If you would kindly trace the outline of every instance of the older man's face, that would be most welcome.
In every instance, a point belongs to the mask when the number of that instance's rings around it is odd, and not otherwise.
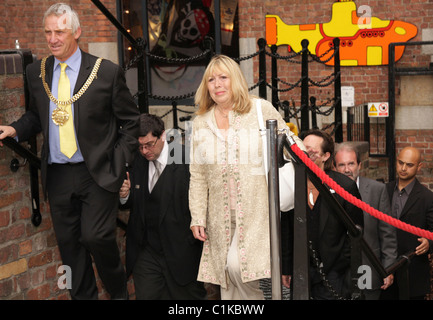
[[[61,61],[65,61],[77,50],[78,46],[78,39],[81,34],[81,30],[79,27],[76,32],[72,34],[72,29],[67,28],[67,24],[63,23],[65,16],[58,17],[55,15],[51,15],[45,18],[45,26],[44,28],[46,40],[49,48],[51,52],[57,59]]]

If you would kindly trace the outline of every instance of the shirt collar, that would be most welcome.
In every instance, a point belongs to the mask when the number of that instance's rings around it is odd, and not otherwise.
[[[168,159],[168,152],[169,150],[167,141],[165,139],[163,148],[159,156],[156,160],[157,161],[164,167],[166,166]]]
[[[402,192],[404,191],[408,193],[406,194],[410,194],[415,184],[415,178],[413,181],[406,186],[400,191],[398,188],[398,180],[397,182],[394,189],[398,191],[398,192]]]
[[[81,64],[81,51],[78,47],[77,50],[65,61],[64,61],[72,71],[77,72],[78,72]],[[56,57],[54,60],[54,70],[58,67],[61,62]]]

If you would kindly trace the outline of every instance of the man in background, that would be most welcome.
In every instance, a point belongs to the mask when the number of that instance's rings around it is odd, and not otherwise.
[[[383,213],[390,215],[391,211],[390,203],[385,184],[359,175],[361,168],[360,154],[357,149],[348,143],[342,143],[337,146],[334,159],[335,165],[335,169],[339,172],[344,174],[356,182],[363,201]],[[394,227],[372,216],[364,211],[364,222],[363,237],[385,269],[393,264],[397,258],[397,245],[396,232]],[[372,271],[371,288],[363,291],[366,300],[379,300],[381,291],[386,289],[393,283],[393,275],[390,275],[384,279],[380,278],[378,273],[364,254],[362,260],[364,265],[369,265]]]
[[[422,167],[421,151],[413,147],[406,147],[398,154],[396,164],[397,180],[386,184],[389,197],[391,201],[392,215],[408,224],[426,230],[433,231],[433,193],[419,182],[416,176],[420,171]],[[405,231],[397,229],[398,254],[401,255],[415,252],[415,256],[410,260],[408,273],[409,283],[409,299],[414,300],[421,300],[425,299],[426,294],[430,292],[430,268],[428,254],[431,253],[433,242],[425,238],[420,237]],[[400,273],[397,269],[396,276],[396,280],[389,290],[382,293],[383,299],[399,299],[403,293],[399,291],[403,286]]]
[[[194,238],[190,230],[190,223],[191,219],[188,202],[189,180],[189,166],[185,159],[185,147],[175,140],[168,144],[163,122],[159,117],[149,114],[140,114],[140,121],[139,146],[140,156],[136,157],[129,174],[120,191],[120,199],[123,206],[131,209],[128,224],[126,243],[126,267],[128,275],[132,273],[137,300],[156,300],[160,299],[169,300],[196,300],[205,298],[206,292],[202,283],[197,281],[198,268],[202,250],[202,242]]]

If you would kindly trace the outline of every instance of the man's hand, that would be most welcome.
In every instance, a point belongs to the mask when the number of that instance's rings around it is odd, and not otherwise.
[[[389,277],[384,278],[384,283],[381,287],[381,289],[385,290],[392,285],[394,278],[394,277],[392,274],[388,276]]]
[[[282,275],[282,282],[283,286],[289,289],[290,289],[291,279],[291,275]]]
[[[414,249],[416,250],[415,253],[416,255],[420,255],[423,254],[428,253],[429,249],[429,241],[425,238],[418,238],[418,240],[421,244]]]
[[[0,146],[3,147],[3,143],[1,141],[2,140],[7,137],[11,137],[12,138],[16,137],[17,134],[15,129],[13,127],[9,126],[0,126],[0,142]]]
[[[126,172],[127,179],[125,179],[120,189],[120,190],[119,194],[120,198],[125,198],[129,195],[131,184],[129,176],[129,172]]]

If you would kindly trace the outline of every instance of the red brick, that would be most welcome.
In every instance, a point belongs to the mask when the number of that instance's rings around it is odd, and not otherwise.
[[[11,226],[4,231],[6,235],[6,240],[12,240],[21,238],[25,233],[25,227],[24,223],[19,223],[21,224],[15,224]]]
[[[7,280],[0,281],[0,297],[6,297],[12,294],[13,290],[13,283],[11,279],[7,279]]]
[[[42,300],[47,299],[50,295],[50,288],[49,284],[44,284],[40,286],[33,289],[29,290],[26,296],[26,299],[29,300]]]
[[[28,263],[28,267],[30,268],[40,266],[42,266],[53,261],[52,258],[52,251],[50,250],[51,251],[46,251],[34,256],[30,257]]]
[[[0,212],[0,227],[4,227],[9,225],[10,219],[10,212],[8,211],[4,211]]]
[[[32,252],[32,240],[25,240],[19,244],[19,255],[22,256],[28,254]]]
[[[29,207],[24,207],[20,209],[19,214],[19,219],[29,219],[31,216],[31,211]]]
[[[12,89],[23,88],[23,84],[24,84],[22,76],[20,77],[8,77],[6,81],[4,83],[4,89]]]
[[[22,199],[22,193],[20,192],[16,192],[15,193],[4,195],[2,194],[1,198],[0,196],[0,208],[2,208],[10,205]],[[0,170],[1,172],[1,168]]]

